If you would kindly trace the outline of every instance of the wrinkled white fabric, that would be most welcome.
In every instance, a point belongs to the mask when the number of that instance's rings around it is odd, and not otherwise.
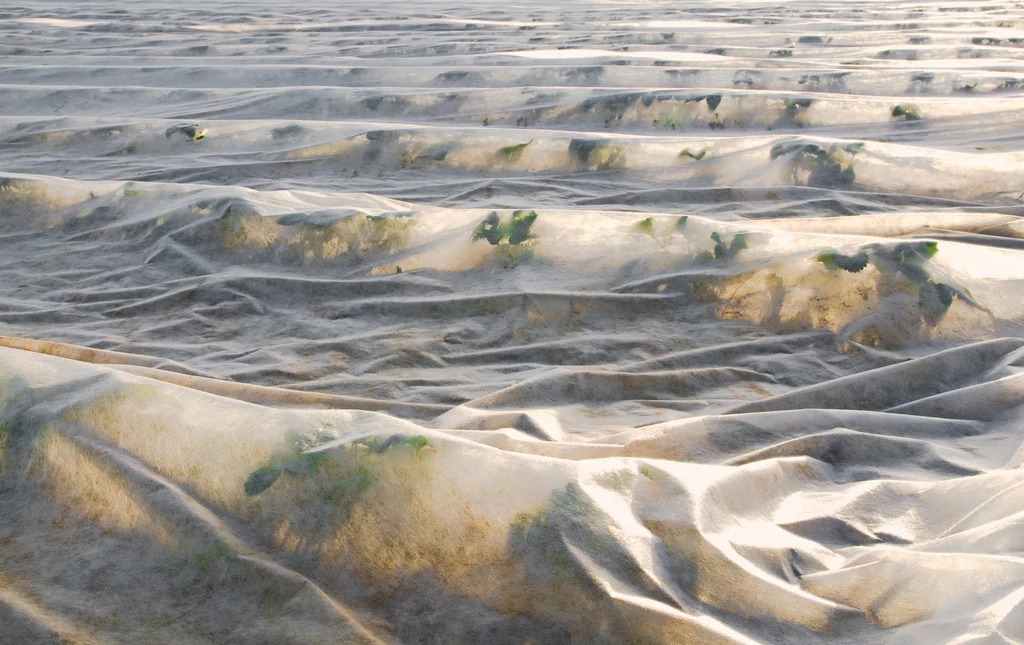
[[[1024,13],[1017,3],[750,2],[390,3],[170,3],[146,0],[0,6],[0,643],[849,644],[992,645],[1024,642],[1024,332],[1024,146]]]

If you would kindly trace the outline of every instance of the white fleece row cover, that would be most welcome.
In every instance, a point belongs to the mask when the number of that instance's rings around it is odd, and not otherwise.
[[[523,1],[16,0],[0,3],[0,645],[1022,645],[1024,632],[1024,4],[1006,1]]]

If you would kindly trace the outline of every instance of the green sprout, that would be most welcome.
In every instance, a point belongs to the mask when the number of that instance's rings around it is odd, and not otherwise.
[[[807,185],[827,188],[851,186],[856,179],[852,164],[845,155],[854,156],[861,152],[864,146],[862,142],[843,145],[833,144],[827,149],[815,143],[806,143],[795,139],[774,144],[770,152],[770,159],[774,160],[784,156],[790,158],[793,163],[794,181],[798,170],[808,171]]]
[[[485,240],[508,258],[508,266],[513,266],[523,257],[529,255],[529,248],[537,237],[532,231],[532,227],[538,217],[536,211],[516,210],[508,220],[502,220],[494,210],[473,230],[472,241]]]
[[[698,152],[692,152],[689,148],[685,148],[679,153],[679,157],[687,157],[699,161],[703,159],[707,153],[707,149],[704,149]]]
[[[124,186],[123,191],[124,196],[129,197],[138,197],[144,194],[144,191],[135,187],[136,183],[132,181],[127,181]]]
[[[405,436],[404,443],[411,447],[417,452],[422,449],[430,445],[429,441],[425,437],[417,435],[418,436],[406,437]]]
[[[681,121],[671,117],[665,117],[661,120],[664,122],[665,126],[669,127],[673,130],[675,130],[682,125]],[[656,119],[653,123],[657,123]]]
[[[417,453],[424,448],[431,445],[429,441],[425,437],[417,435],[413,436],[395,434],[387,437],[375,436],[367,437],[354,441],[352,444],[366,446],[373,454],[381,454],[387,451],[391,446],[404,445],[413,448]]]
[[[282,478],[314,478],[318,495],[327,501],[349,508],[360,495],[376,483],[377,475],[372,462],[366,463],[350,450],[343,450],[336,444],[336,434],[321,427],[316,433],[307,434],[288,433],[288,447],[273,456],[249,475],[244,484],[244,492],[251,497],[261,494]],[[359,445],[366,446],[373,455],[380,455],[393,446],[408,446],[418,457],[423,449],[432,446],[426,437],[395,434],[388,437],[376,436],[365,437],[352,443],[353,447]]]
[[[278,467],[274,466],[262,466],[251,473],[244,484],[244,490],[247,496],[254,496],[259,494],[266,490],[275,483],[281,474],[282,470]]]
[[[901,274],[916,284],[922,284],[929,279],[929,275],[923,264],[929,260],[939,251],[937,242],[923,241],[901,243],[890,248],[879,246],[874,247],[873,260],[874,264],[881,269]]]
[[[404,245],[407,241],[409,229],[414,221],[408,213],[396,213],[398,214],[366,215],[365,227],[359,226],[358,220],[353,218],[355,226],[355,232],[360,238],[357,244],[357,248],[362,251],[379,252],[390,252]]]
[[[815,259],[831,270],[841,269],[853,273],[861,272],[870,262],[880,272],[903,277],[918,287],[918,305],[922,318],[931,325],[937,324],[945,315],[955,298],[974,308],[990,313],[988,309],[975,302],[968,292],[944,283],[935,282],[926,266],[927,262],[939,252],[938,242],[929,241],[914,241],[901,243],[891,247],[875,244],[863,248],[855,255],[844,255],[831,251],[819,254]]]
[[[169,127],[165,132],[165,136],[169,139],[176,134],[180,134],[189,142],[198,141],[204,139],[207,131],[200,128],[198,122],[186,125],[178,125]]]
[[[499,149],[498,154],[511,161],[518,161],[521,157],[524,151],[533,141],[533,138],[527,142],[515,145],[506,146]]]
[[[791,124],[796,124],[798,115],[799,115],[813,104],[814,99],[806,98],[798,99],[786,99],[784,102],[784,111],[783,120]]]
[[[515,245],[521,244],[536,237],[530,230],[539,215],[534,211],[529,211],[519,210],[512,214],[510,229],[508,236],[508,240],[510,244]]]
[[[361,495],[374,486],[378,479],[366,466],[359,465],[352,470],[353,474],[331,483],[319,492],[319,497],[325,501],[338,505],[347,506],[353,504]]]
[[[960,294],[957,290],[944,283],[937,283],[928,279],[919,286],[919,296],[918,303],[923,317],[931,324],[936,324],[945,314],[952,304],[954,295]]]
[[[834,252],[828,252],[820,254],[816,257],[817,261],[822,263],[831,270],[841,269],[853,273],[858,273],[864,269],[868,264],[869,258],[866,251],[861,251],[856,254],[848,256]]]
[[[892,110],[891,115],[894,117],[903,117],[903,121],[917,121],[922,119],[922,118],[917,108],[913,106],[905,106],[897,105]]]
[[[635,224],[635,228],[642,233],[653,237],[654,226],[653,225],[653,217],[649,217],[640,221]]]
[[[434,144],[424,147],[414,144],[407,145],[402,154],[401,163],[403,167],[418,167],[417,164],[436,162],[441,162],[445,160],[452,149],[451,142]]]
[[[634,226],[638,232],[648,236],[656,242],[664,251],[668,252],[668,248],[666,246],[657,236],[655,232],[653,217],[648,217],[634,224]]]
[[[645,464],[639,465],[638,471],[642,476],[651,481],[657,481],[664,478],[660,472],[653,468]]]
[[[854,274],[863,270],[869,262],[881,271],[903,275],[916,284],[922,284],[929,280],[929,275],[923,265],[938,252],[938,243],[929,241],[907,242],[888,247],[876,244],[863,248],[854,255],[844,255],[834,251],[827,251],[816,256],[816,260],[831,270],[841,269]]]
[[[683,233],[686,227],[688,216],[683,215],[677,218],[671,228],[665,229],[659,233],[653,217],[648,217],[635,223],[634,228],[640,233],[649,237],[657,243],[665,252],[670,252],[667,247],[667,243],[676,232]]]
[[[599,170],[606,170],[620,165],[625,162],[625,152],[622,146],[612,144],[606,141],[597,139],[572,139],[568,147],[568,151],[578,169]]]
[[[328,452],[319,451],[319,452],[303,454],[306,467],[308,473],[315,473],[320,471],[326,464],[329,458]]]
[[[488,241],[491,245],[495,245],[499,244],[505,235],[500,220],[496,211],[492,211],[474,230],[472,239],[474,241],[484,239]]]
[[[716,232],[711,232],[711,239],[716,243],[713,252],[715,260],[729,260],[734,259],[739,252],[748,248],[746,240],[747,236],[743,233],[739,233],[734,236],[729,245],[725,244],[720,235]]]
[[[393,253],[407,244],[414,220],[410,213],[399,212],[376,215],[357,213],[338,218],[331,216],[320,218],[302,216],[297,214],[277,217],[275,222],[285,228],[278,244],[291,250],[292,257],[307,259],[333,259],[343,257],[363,257],[368,255]],[[234,239],[244,227],[246,217],[260,222],[261,215],[245,215],[221,219],[221,230],[227,239]]]

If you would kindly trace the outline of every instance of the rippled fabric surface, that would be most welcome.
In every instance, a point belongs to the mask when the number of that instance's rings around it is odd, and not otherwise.
[[[71,2],[0,6],[0,643],[7,643],[868,644],[1005,645],[1024,642],[1024,332],[1024,102],[1024,8],[1013,2],[332,3]]]

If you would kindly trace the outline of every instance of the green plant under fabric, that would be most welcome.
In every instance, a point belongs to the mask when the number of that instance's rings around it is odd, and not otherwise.
[[[682,233],[685,229],[688,218],[687,216],[679,216],[669,227],[659,230],[655,222],[653,217],[648,217],[635,223],[634,226],[635,230],[653,239],[665,252],[670,252],[666,245],[676,232]]]
[[[863,142],[842,145],[837,143],[832,145],[827,149],[815,143],[798,141],[783,141],[775,144],[770,151],[770,159],[774,160],[785,157],[793,161],[794,181],[799,170],[807,173],[806,185],[827,188],[838,188],[852,186],[856,178],[851,158],[861,152],[864,146]]]
[[[535,211],[517,210],[507,219],[500,218],[496,211],[491,212],[473,231],[472,241],[485,240],[491,245],[497,247],[497,251],[506,257],[507,261],[506,266],[515,266],[519,261],[532,255],[531,247],[538,236],[531,229],[539,216]]]
[[[534,141],[531,139],[527,142],[503,147],[498,150],[498,155],[510,161],[518,161],[527,147]]]
[[[975,308],[988,311],[970,297],[969,293],[945,283],[934,281],[927,267],[928,261],[938,253],[938,243],[930,241],[902,242],[893,246],[874,244],[862,248],[856,254],[846,255],[830,250],[817,255],[816,260],[832,271],[841,270],[852,273],[860,273],[870,264],[882,273],[901,276],[918,287],[918,304],[922,318],[931,325],[937,324],[945,316],[955,298]]]

